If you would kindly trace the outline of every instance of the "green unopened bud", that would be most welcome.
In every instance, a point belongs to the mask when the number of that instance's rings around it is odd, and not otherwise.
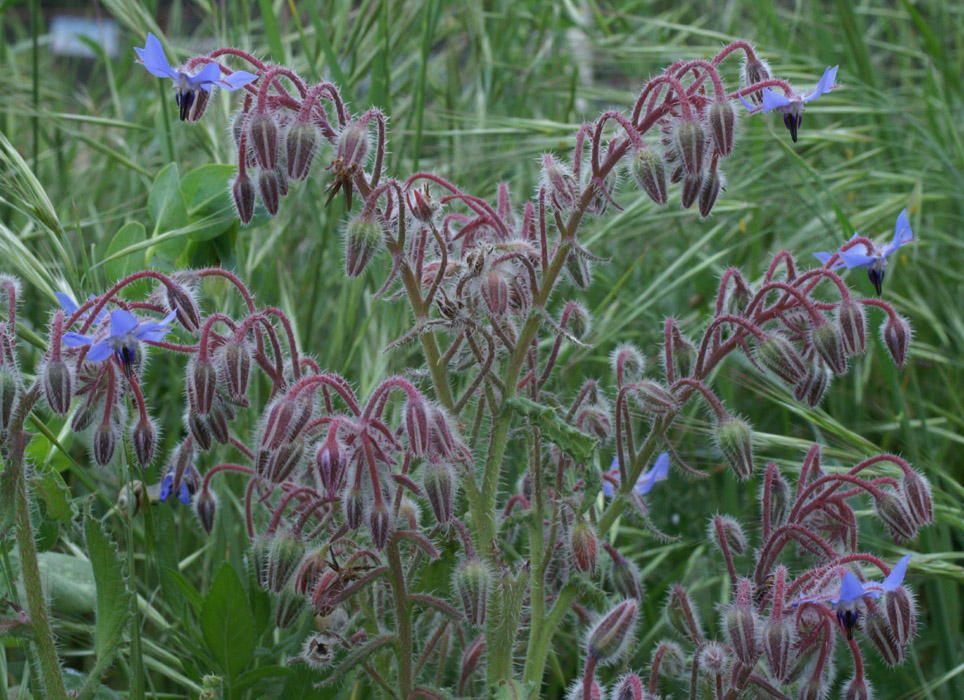
[[[679,644],[674,641],[668,640],[662,640],[653,653],[653,665],[655,666],[657,658],[659,662],[658,675],[667,679],[675,679],[680,677],[685,673],[687,663],[686,656]]]
[[[713,144],[717,152],[723,157],[731,155],[734,140],[736,117],[731,101],[726,100],[713,102],[708,111],[708,118]]]
[[[664,609],[664,616],[670,627],[680,635],[694,643],[702,642],[703,634],[695,607],[689,599],[684,589],[678,585],[674,585],[671,590]]]
[[[631,344],[627,343],[617,346],[610,356],[610,364],[620,386],[641,381],[645,367],[645,361],[638,348]]]
[[[805,401],[809,406],[814,407],[818,405],[825,394],[830,382],[831,374],[820,359],[811,362],[808,367],[806,376],[794,387],[794,396],[799,401]]]
[[[491,575],[487,567],[476,559],[469,559],[456,569],[453,580],[455,590],[462,602],[464,612],[470,624],[477,626],[484,624],[486,616],[487,597],[491,581]]]
[[[722,543],[725,541],[727,547],[733,555],[740,556],[747,550],[747,540],[741,525],[734,517],[716,515],[710,522],[709,531],[711,539],[717,547],[722,550]]]
[[[265,582],[265,587],[279,594],[300,563],[305,553],[305,544],[299,536],[290,531],[281,533],[272,538],[269,550]]]
[[[157,430],[152,421],[145,417],[138,420],[131,430],[131,441],[134,454],[142,468],[147,468],[152,461],[154,456],[157,442]]]
[[[645,146],[634,151],[630,167],[633,177],[640,188],[656,203],[662,205],[667,204],[667,181],[663,156],[656,150]]]
[[[380,249],[384,242],[384,233],[382,225],[372,216],[368,215],[363,213],[353,217],[348,223],[345,235],[345,262],[347,275],[352,278],[360,276]]]
[[[757,343],[756,358],[762,366],[770,370],[789,385],[794,386],[805,377],[806,369],[802,359],[790,341],[784,336],[778,333],[765,334]]]
[[[731,467],[740,480],[746,480],[752,476],[754,469],[752,438],[752,432],[749,425],[738,417],[728,415],[716,422],[714,430],[714,439],[727,465]]]
[[[7,367],[0,367],[0,430],[5,430],[8,428],[20,390],[16,376]]]
[[[847,370],[847,363],[844,345],[838,326],[833,323],[821,323],[811,328],[810,339],[817,354],[831,370],[838,374],[845,374]]]
[[[638,602],[633,599],[627,599],[620,603],[598,621],[588,635],[587,651],[588,655],[603,664],[615,663],[621,659],[633,639],[638,613]]]
[[[673,137],[674,144],[686,173],[691,176],[697,177],[702,174],[707,143],[706,132],[700,123],[691,119],[684,119],[679,121]]]
[[[296,592],[291,582],[289,582],[281,589],[278,599],[278,604],[276,616],[276,623],[278,627],[283,629],[293,627],[300,619],[307,608],[307,597]]]
[[[587,521],[580,519],[575,523],[570,532],[570,552],[572,561],[576,570],[584,573],[595,574],[598,546],[596,535],[592,527]]]
[[[592,275],[590,266],[588,261],[575,250],[571,250],[565,261],[565,268],[572,282],[578,289],[583,290],[588,289],[592,283]]]
[[[73,393],[72,388],[72,373],[68,364],[63,359],[52,359],[42,367],[42,381],[45,397],[51,410],[58,415],[65,416],[69,411]]]
[[[287,171],[290,177],[295,180],[303,180],[307,178],[319,143],[318,130],[316,126],[310,122],[295,123],[287,132],[286,139]]]
[[[217,498],[214,493],[206,489],[202,489],[194,501],[194,508],[198,519],[202,527],[209,536],[212,532],[214,526],[217,509]]]
[[[679,404],[671,392],[662,384],[649,380],[645,380],[634,384],[632,395],[642,410],[650,415],[661,416],[673,413],[678,410]]]
[[[726,179],[724,173],[714,168],[705,174],[699,196],[699,207],[700,217],[704,219],[709,216],[718,198],[720,192],[725,190]]]
[[[750,605],[737,603],[730,608],[724,615],[724,625],[736,657],[747,667],[752,667],[762,652],[758,643],[757,617],[755,612]]]
[[[111,461],[115,452],[117,441],[117,435],[116,430],[113,424],[109,422],[101,422],[95,430],[92,441],[92,452],[95,462],[100,466],[107,466]]]

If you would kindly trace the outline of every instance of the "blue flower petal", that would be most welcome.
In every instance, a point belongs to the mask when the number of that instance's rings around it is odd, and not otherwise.
[[[93,345],[88,352],[86,356],[86,359],[93,362],[100,362],[106,360],[112,354],[112,350],[106,339]]]
[[[118,309],[111,312],[110,317],[110,333],[112,337],[118,337],[123,336],[131,332],[137,327],[138,323],[137,319],[130,313],[122,309]]]
[[[162,502],[167,500],[171,493],[173,485],[173,475],[169,473],[163,477],[161,482],[159,498]]]
[[[891,591],[896,589],[901,585],[906,574],[907,567],[912,554],[907,554],[899,560],[892,570],[889,576],[888,575],[880,586],[886,591]]]
[[[806,103],[813,100],[830,91],[835,85],[836,76],[839,66],[835,66],[826,68],[824,73],[813,92],[803,98]]]
[[[854,601],[864,596],[866,592],[864,587],[856,576],[847,570],[842,581],[838,602],[849,602]]]
[[[66,294],[61,292],[54,292],[63,310],[68,314],[72,314],[76,312],[79,306]]]
[[[664,452],[659,455],[656,460],[653,467],[641,476],[637,482],[636,489],[640,495],[645,495],[649,493],[657,481],[661,481],[667,478],[670,461],[668,453]]]
[[[198,73],[187,78],[189,85],[193,88],[208,86],[219,81],[221,74],[219,66],[214,63],[207,63]]]
[[[178,495],[178,500],[183,504],[190,504],[191,500],[191,495],[186,480],[182,480],[179,490]]]
[[[177,72],[170,65],[164,53],[163,47],[158,39],[152,33],[148,33],[146,44],[143,49],[135,48],[135,52],[142,61],[146,69],[155,76],[160,77],[176,78]]]
[[[913,233],[910,226],[905,208],[898,216],[895,228],[895,233],[891,243],[884,251],[884,256],[889,256],[900,247],[908,243],[913,242]]]
[[[755,111],[756,107],[747,101],[744,97],[742,93],[739,94],[739,98],[744,107],[750,112]]]
[[[788,98],[765,87],[762,91],[762,97],[763,113],[766,113],[772,110],[788,106],[791,102]]]
[[[90,344],[94,342],[92,337],[73,332],[67,332],[62,337],[63,344],[72,347],[78,347]]]
[[[863,267],[871,265],[875,259],[865,253],[860,251],[856,245],[854,248],[839,251],[838,253],[844,265],[848,268]]]
[[[256,80],[259,76],[245,71],[236,71],[231,74],[223,77],[218,81],[219,85],[230,91],[240,88]]]

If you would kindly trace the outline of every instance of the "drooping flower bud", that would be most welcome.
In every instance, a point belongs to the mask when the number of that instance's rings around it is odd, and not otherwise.
[[[260,476],[273,483],[280,483],[286,480],[302,463],[305,453],[305,443],[303,439],[296,439],[279,447],[271,452],[267,465],[267,471]]]
[[[202,527],[209,536],[212,533],[218,504],[216,495],[208,489],[202,489],[198,495],[194,500],[194,507],[196,515]]]
[[[347,276],[351,278],[360,276],[383,245],[384,241],[384,234],[383,227],[374,216],[363,212],[350,219],[346,228],[345,239],[345,267]]]
[[[278,154],[279,128],[274,118],[270,113],[262,111],[253,113],[248,120],[247,126],[248,130],[248,142],[254,153],[258,166],[264,170],[271,171],[277,166]]]
[[[296,180],[305,180],[309,174],[312,163],[318,147],[319,139],[318,129],[312,122],[297,122],[287,132],[285,141],[286,145],[286,156],[287,172],[290,178]]]
[[[830,382],[831,373],[819,359],[809,364],[806,375],[794,388],[794,395],[797,400],[806,402],[811,408],[818,405],[825,394]]]
[[[844,685],[843,700],[871,700],[874,698],[871,683],[862,675],[851,679]]]
[[[275,170],[270,170],[262,169],[258,176],[258,187],[261,199],[268,213],[272,215],[276,215],[280,208],[280,200],[281,196],[279,180]]]
[[[673,134],[673,142],[686,174],[692,177],[698,177],[702,175],[707,143],[706,133],[701,123],[692,119],[680,119]]]
[[[889,629],[896,642],[905,647],[916,634],[917,626],[917,606],[913,595],[909,589],[904,586],[899,587],[884,594],[881,599],[879,606],[887,620]]]
[[[615,692],[614,700],[647,700],[648,693],[642,681],[638,675],[631,673],[622,678],[619,683]]]
[[[284,629],[292,627],[300,620],[302,615],[307,607],[307,601],[305,596],[298,593],[294,590],[293,586],[289,581],[280,592],[278,596],[277,612],[275,621],[278,627]]]
[[[719,193],[725,190],[726,179],[724,173],[712,167],[704,176],[702,186],[699,192],[699,207],[700,217],[705,219],[709,216],[718,198]]]
[[[115,428],[110,422],[101,422],[95,430],[93,435],[92,444],[92,449],[94,460],[100,466],[107,466],[113,458],[117,442],[117,436]]]
[[[73,394],[72,377],[70,366],[62,359],[51,359],[42,366],[41,371],[44,394],[51,411],[61,416],[66,416],[70,409],[70,405]],[[3,416],[0,416],[0,424],[6,425],[9,420],[3,420]],[[2,396],[0,396],[0,403],[2,403]]]
[[[604,700],[604,694],[600,685],[596,679],[592,680],[590,688],[590,698],[584,698],[585,685],[583,679],[576,679],[570,685],[566,695],[566,700]]]
[[[633,639],[638,613],[638,602],[633,599],[627,599],[617,605],[608,613],[599,620],[588,635],[587,650],[588,655],[604,665],[618,662],[622,657]]]
[[[752,432],[749,425],[743,420],[730,414],[716,422],[713,434],[714,439],[727,465],[731,467],[740,480],[744,481],[752,476],[754,469],[752,438]]]
[[[415,456],[423,456],[428,452],[431,433],[428,416],[430,410],[421,394],[408,397],[405,406],[405,425],[410,449]]]
[[[140,418],[136,424],[131,428],[131,441],[134,454],[142,468],[147,468],[152,461],[154,456],[157,442],[157,429],[151,420],[145,416]]]
[[[246,343],[230,339],[219,348],[216,357],[216,361],[220,376],[223,380],[229,395],[235,399],[240,399],[246,395],[249,381],[252,358],[251,353]]]
[[[791,500],[791,492],[790,485],[778,470],[774,470],[769,501],[769,515],[771,527],[775,528],[783,524],[789,512]]]
[[[584,573],[595,574],[598,549],[596,534],[592,527],[587,521],[580,519],[571,527],[569,542],[571,559],[576,570]]]
[[[341,445],[336,438],[331,437],[320,446],[316,452],[315,462],[319,478],[328,495],[335,495],[342,488],[348,461]]]
[[[744,61],[742,68],[742,81],[745,88],[770,79],[771,73],[768,64],[764,61],[755,56]],[[762,104],[762,91],[758,90],[747,96],[748,100],[756,104]]]
[[[369,530],[373,543],[377,549],[382,550],[385,546],[392,531],[392,518],[388,507],[383,501],[379,500],[374,502],[371,507],[368,520],[369,526]]]
[[[247,173],[239,173],[232,182],[231,191],[234,204],[240,221],[244,224],[250,223],[253,217],[256,197],[255,192],[255,187]]]
[[[548,191],[554,207],[561,210],[570,210],[575,204],[578,197],[578,186],[572,171],[549,154],[543,155],[542,180]]]
[[[740,556],[747,550],[747,541],[741,524],[734,517],[717,515],[711,519],[709,529],[711,539],[722,552],[722,541],[726,541],[726,546],[733,555]]]
[[[708,111],[708,119],[712,140],[716,151],[723,157],[731,155],[734,140],[736,115],[731,102],[726,100],[712,102]]]
[[[188,388],[187,393],[193,404],[192,409],[205,416],[210,412],[216,394],[218,376],[215,366],[208,360],[195,356],[189,362],[187,368],[187,382]]]
[[[899,494],[883,490],[880,495],[875,497],[874,502],[875,512],[888,528],[895,542],[912,540],[917,534],[917,525],[907,506]]]
[[[884,663],[893,668],[901,664],[905,658],[905,647],[897,642],[889,627],[887,619],[877,606],[869,607],[863,619],[863,633],[877,651]]]
[[[365,515],[366,500],[363,489],[353,487],[348,489],[343,499],[343,504],[346,521],[351,529],[356,530],[362,525]]]
[[[696,364],[698,352],[694,344],[685,336],[680,333],[678,329],[674,328],[670,338],[671,348],[671,359],[673,366],[673,375],[676,380],[682,378],[691,376]]]
[[[722,675],[727,669],[731,660],[730,654],[725,646],[714,640],[705,644],[699,651],[699,670],[704,673],[709,674],[718,674]]]
[[[582,340],[587,337],[592,327],[592,318],[587,308],[582,304],[574,302],[570,302],[568,315],[565,326],[567,331],[576,338]]]
[[[902,369],[908,355],[909,345],[912,334],[910,325],[906,318],[898,315],[893,319],[889,317],[885,324],[881,328],[881,337],[898,369]]]
[[[840,302],[836,311],[836,323],[839,328],[844,350],[847,355],[863,354],[865,347],[865,314],[862,306],[849,297]]]
[[[761,365],[775,374],[789,385],[793,386],[803,379],[806,373],[806,368],[802,359],[790,341],[780,333],[769,333],[758,340],[756,348],[756,358]]]
[[[758,641],[758,621],[756,613],[749,603],[748,595],[746,600],[738,600],[724,615],[724,625],[735,655],[745,666],[752,667],[762,652]],[[749,581],[745,579],[740,582],[741,587],[749,585]]]
[[[201,319],[196,301],[190,291],[180,284],[173,283],[165,288],[167,305],[170,310],[176,312],[176,318],[185,330],[192,334],[197,332],[200,327]]]
[[[268,590],[280,593],[301,562],[305,552],[305,543],[298,535],[290,531],[284,531],[271,538],[267,561],[264,584]]]
[[[610,574],[615,591],[624,598],[637,600],[643,602],[645,592],[638,569],[631,561],[621,556],[614,556]]]
[[[658,675],[663,678],[668,679],[675,679],[681,677],[686,671],[686,657],[680,645],[674,641],[664,639],[659,642],[653,653],[652,664],[655,668],[658,659]]]
[[[682,181],[682,186],[680,198],[681,206],[686,209],[690,208],[697,199],[703,189],[704,178],[701,174],[697,175],[692,175],[686,174]]]
[[[649,415],[661,416],[673,413],[679,409],[678,402],[671,392],[663,385],[657,382],[649,380],[645,380],[637,383],[633,386],[632,395],[642,410]]]
[[[576,251],[572,249],[565,260],[565,268],[568,275],[574,286],[581,290],[588,289],[592,283],[592,274],[588,261]]]
[[[654,149],[644,146],[634,150],[630,166],[633,177],[640,188],[649,196],[651,200],[660,205],[665,205],[667,201],[667,181],[664,162],[662,155]]]
[[[500,318],[504,315],[508,308],[509,300],[509,286],[504,276],[497,270],[494,269],[489,271],[482,283],[480,289],[481,295],[490,313],[496,318]]]
[[[703,638],[703,633],[694,605],[689,599],[684,589],[678,585],[674,585],[671,590],[664,609],[664,615],[670,627],[683,637],[694,643],[700,642]]]
[[[206,451],[211,449],[213,437],[209,422],[206,416],[201,415],[195,411],[188,409],[186,416],[187,425],[190,432],[196,443],[201,450]]]
[[[610,355],[610,366],[617,379],[618,386],[639,382],[642,378],[645,367],[645,361],[639,350],[633,344],[625,343],[619,345]]]
[[[0,367],[0,430],[6,430],[9,426],[17,399],[20,393],[19,384],[14,374],[7,367]]]
[[[485,651],[485,634],[479,634],[467,647],[460,661],[460,666],[458,690],[459,697],[464,695],[464,691],[465,685],[468,680],[480,667]]]
[[[462,603],[466,617],[470,624],[477,626],[484,624],[486,615],[487,597],[491,581],[491,575],[487,567],[476,559],[468,559],[457,567],[453,579],[453,584],[456,592]]]
[[[440,524],[449,523],[454,514],[454,508],[456,487],[454,475],[451,468],[448,464],[440,462],[429,462],[423,469],[422,484],[436,518]]]
[[[905,474],[901,482],[901,490],[906,504],[911,515],[919,526],[927,525],[933,521],[933,508],[931,492],[931,488],[926,478],[921,474],[915,471]]]
[[[842,335],[836,323],[821,323],[811,327],[810,340],[817,354],[831,370],[840,375],[845,374],[847,370],[847,362]]]
[[[339,133],[336,142],[336,160],[341,159],[343,168],[357,168],[363,164],[368,154],[370,148],[369,137],[367,129],[357,122],[351,122],[343,127]]]
[[[789,675],[791,668],[791,653],[795,641],[794,628],[786,619],[775,619],[771,617],[764,623],[761,640],[768,666],[773,677],[781,683],[785,681]]]

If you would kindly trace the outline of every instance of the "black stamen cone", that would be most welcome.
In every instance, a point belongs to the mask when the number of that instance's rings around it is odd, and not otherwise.
[[[179,116],[181,121],[185,121],[189,113],[191,106],[194,101],[194,92],[179,92],[177,96],[177,102],[180,108]]]
[[[882,287],[885,275],[885,271],[881,270],[869,269],[868,274],[871,281],[875,288],[878,297],[882,296]]]

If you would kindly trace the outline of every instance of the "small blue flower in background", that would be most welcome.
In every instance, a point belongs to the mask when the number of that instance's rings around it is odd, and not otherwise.
[[[838,66],[826,68],[825,72],[813,91],[805,95],[796,95],[788,97],[766,88],[762,88],[762,113],[766,113],[772,110],[777,110],[783,115],[784,123],[789,130],[793,141],[797,142],[799,130],[802,124],[802,116],[806,103],[816,99],[836,87],[835,83]],[[748,102],[741,93],[740,99],[745,108],[753,113],[758,109]]]
[[[245,71],[236,71],[222,78],[220,68],[214,63],[206,63],[200,71],[193,75],[172,68],[167,59],[160,41],[152,33],[148,33],[145,48],[134,47],[134,51],[147,70],[157,77],[170,78],[174,81],[174,88],[177,92],[176,100],[180,110],[180,117],[182,121],[186,119],[192,105],[198,97],[199,89],[208,94],[213,86],[220,86],[232,91],[253,82],[259,76]]]
[[[877,599],[884,593],[895,590],[902,585],[911,555],[907,554],[899,560],[890,573],[881,583],[871,582],[864,584],[852,573],[848,571],[843,576],[838,596],[825,596],[800,600],[795,605],[807,602],[826,602],[834,608],[839,623],[846,631],[848,640],[853,640],[853,632],[859,617],[858,603],[865,598]]]
[[[636,490],[641,496],[648,494],[657,481],[667,480],[670,461],[668,453],[664,452],[658,456],[652,468],[640,475],[636,483]],[[608,479],[603,479],[602,491],[606,497],[613,497],[615,492],[613,483]],[[606,473],[618,482],[619,477],[619,467],[618,458],[614,458],[610,470]]]
[[[79,307],[68,294],[60,292],[55,292],[55,295],[64,311],[69,315],[75,314]],[[101,323],[105,317],[105,311],[102,309],[95,318],[94,323],[97,324]],[[86,320],[90,312],[86,312],[80,316],[79,320]],[[89,297],[89,301],[98,298],[92,292]]]
[[[846,250],[837,251],[838,259],[830,269],[847,268],[866,268],[870,279],[874,286],[878,296],[882,295],[882,287],[888,262],[887,258],[902,246],[917,241],[913,236],[905,208],[898,216],[892,241],[887,247],[868,250],[865,244],[856,245]],[[829,261],[833,254],[826,252],[813,253],[816,258],[825,264]],[[852,239],[858,237],[855,233]]]
[[[73,332],[65,333],[62,340],[64,344],[73,347],[92,345],[85,358],[93,362],[101,362],[113,355],[121,365],[128,377],[132,376],[133,364],[138,358],[140,342],[161,341],[169,330],[167,326],[176,317],[176,311],[172,311],[160,323],[140,320],[127,311],[120,309],[110,312],[110,331],[108,336],[100,339],[94,337]]]
[[[175,480],[176,478],[175,465],[171,464],[167,468],[161,480],[159,498],[161,502],[166,501],[176,487],[179,501],[184,504],[190,504],[193,496],[196,493],[200,483],[200,475],[193,466],[187,468],[177,484]]]

